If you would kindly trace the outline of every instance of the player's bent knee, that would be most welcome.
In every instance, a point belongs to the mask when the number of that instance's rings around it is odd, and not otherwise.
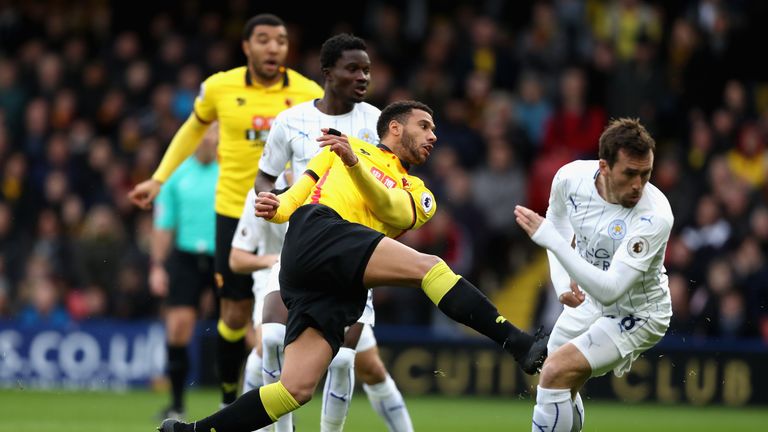
[[[371,356],[369,357],[362,357],[361,361],[356,361],[356,372],[359,379],[366,384],[371,385],[380,383],[386,380],[387,373],[386,368],[377,356]]]
[[[286,389],[291,395],[299,404],[303,405],[307,403],[312,399],[316,386],[311,384],[306,383],[292,382],[283,378],[281,381]]]
[[[443,261],[440,257],[433,255],[425,254],[421,253],[418,260],[416,260],[414,264],[417,268],[422,276],[426,275],[433,267]]]

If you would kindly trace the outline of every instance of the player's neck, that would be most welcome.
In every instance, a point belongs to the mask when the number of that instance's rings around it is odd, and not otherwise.
[[[350,103],[341,99],[337,98],[333,98],[323,97],[317,101],[315,105],[318,110],[327,115],[342,115],[351,112],[354,107],[354,103]]]
[[[248,65],[249,76],[250,76],[252,82],[257,84],[263,87],[271,87],[279,82],[284,79],[283,73],[278,73],[275,77],[270,79],[266,79],[263,77],[255,73],[252,67]]]
[[[618,204],[617,200],[612,199],[608,186],[607,186],[605,177],[602,173],[598,173],[598,175],[595,180],[595,185],[599,195],[603,200],[609,203],[614,204]]]

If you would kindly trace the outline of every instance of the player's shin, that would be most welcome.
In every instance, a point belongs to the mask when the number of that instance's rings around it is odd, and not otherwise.
[[[383,382],[371,385],[363,383],[363,387],[373,408],[386,423],[389,432],[413,432],[413,427],[412,422],[404,400],[393,379],[387,373],[386,378]]]
[[[353,394],[355,380],[354,369],[355,350],[348,348],[342,347],[333,359],[328,368],[323,394],[321,417],[321,432],[342,432]]]
[[[573,419],[573,409],[570,389],[548,389],[537,386],[536,404],[533,411],[532,428],[532,432],[538,432],[542,431],[553,432],[570,432],[572,427]]]
[[[262,352],[263,356],[262,371],[263,383],[266,385],[278,382],[281,376],[284,356],[285,325],[280,323],[262,323]],[[291,414],[287,414],[278,420],[275,426],[275,432],[293,432],[293,419]]]
[[[167,369],[169,378],[171,383],[172,397],[172,401],[170,409],[175,411],[180,414],[183,414],[184,408],[184,402],[183,398],[186,381],[189,368],[189,362],[187,349],[187,345],[175,346],[167,345],[168,361]]]
[[[573,424],[570,432],[578,432],[582,431],[585,420],[585,412],[583,402],[581,397],[579,393],[576,393],[576,397],[572,400],[573,406]]]
[[[246,361],[243,383],[243,394],[249,391],[263,386],[262,367],[263,361],[256,348],[253,348],[250,353]]]
[[[245,354],[245,341],[244,337],[247,330],[247,326],[241,329],[233,329],[226,324],[223,320],[219,320],[217,327],[218,331],[217,346],[219,376],[221,381],[222,401],[223,404],[228,404],[233,402],[237,396],[238,385],[240,372]]]
[[[455,274],[443,261],[437,264],[427,273],[422,281],[422,289],[437,306],[441,311],[454,320],[472,328],[503,346],[519,360],[527,353],[533,342],[533,337],[522,331],[507,321],[485,295],[467,280]]]

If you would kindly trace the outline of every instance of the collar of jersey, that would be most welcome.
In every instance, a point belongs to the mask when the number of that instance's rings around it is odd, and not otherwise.
[[[249,71],[249,69],[246,65],[245,70],[245,85],[249,87],[257,87],[262,88],[266,90],[273,90],[271,89],[279,90],[289,86],[288,68],[284,68],[283,74],[283,78],[282,83],[278,83],[268,87],[266,87],[252,80]]]
[[[390,148],[385,145],[381,143],[380,143],[376,146],[380,149],[388,153],[394,154]],[[397,158],[403,168],[406,172],[408,172],[410,168],[410,164],[401,160],[401,159]]]

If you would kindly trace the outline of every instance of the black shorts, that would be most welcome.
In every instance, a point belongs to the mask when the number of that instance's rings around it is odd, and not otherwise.
[[[229,266],[229,258],[232,240],[238,224],[238,219],[216,214],[216,229],[215,264],[217,294],[219,298],[226,298],[232,300],[240,300],[253,299],[252,286],[253,282],[251,274],[237,274],[232,271]]]
[[[185,306],[198,307],[201,296],[206,288],[211,290],[215,287],[213,257],[202,254],[193,254],[174,249],[171,253],[166,263],[169,280],[169,292],[165,303],[170,306]]]
[[[319,330],[330,345],[335,355],[343,341],[345,327],[354,324],[363,313],[367,297],[367,290],[363,283],[364,271],[373,252],[384,235],[365,226],[344,220],[332,209],[324,205],[311,204],[300,207],[290,218],[281,257],[281,267],[279,276],[281,296],[288,309],[285,343],[287,345],[297,338],[306,328],[311,327]]]

